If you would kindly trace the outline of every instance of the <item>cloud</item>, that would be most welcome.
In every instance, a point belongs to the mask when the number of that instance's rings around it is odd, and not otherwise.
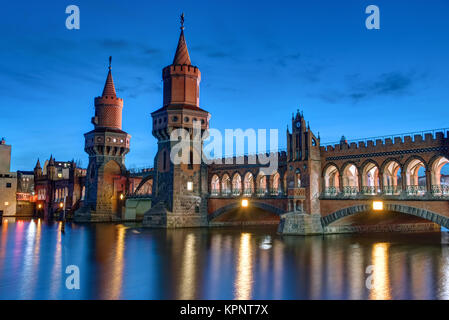
[[[128,48],[131,46],[129,42],[124,40],[116,40],[110,39],[106,39],[104,40],[100,40],[100,45],[106,48],[115,49],[123,49]]]
[[[363,79],[360,73],[348,75],[345,78],[346,87],[342,90],[332,89],[328,89],[324,92],[311,96],[316,97],[330,103],[336,103],[350,100],[349,101],[356,103],[365,99],[371,99],[380,96],[400,96],[413,93],[412,88],[419,81],[426,77],[426,75],[411,71],[407,72],[394,71],[390,72],[382,73],[370,79]]]

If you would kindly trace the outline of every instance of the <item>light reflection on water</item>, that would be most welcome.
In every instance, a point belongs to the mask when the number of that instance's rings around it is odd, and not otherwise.
[[[341,235],[302,237],[279,237],[275,227],[255,227],[242,230],[229,228],[221,229],[157,230],[142,228],[138,225],[106,224],[85,225],[67,224],[63,234],[60,223],[49,223],[39,220],[5,220],[0,228],[0,299],[449,299],[449,245],[442,245],[439,234],[409,234]],[[68,265],[78,265],[81,275],[81,289],[74,291],[65,289],[65,270]],[[367,288],[367,281],[373,284],[372,290]],[[372,266],[371,272],[367,273],[368,266]]]

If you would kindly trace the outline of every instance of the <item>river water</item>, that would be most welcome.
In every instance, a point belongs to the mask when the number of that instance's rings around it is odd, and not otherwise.
[[[449,245],[441,244],[440,233],[411,234],[332,235],[307,237],[277,236],[275,226],[239,228],[160,230],[143,228],[137,224],[109,224],[79,225],[67,223],[63,234],[60,223],[47,223],[41,220],[4,220],[0,228],[0,299],[449,299]],[[68,290],[66,280],[75,281],[77,272],[69,265],[79,269],[79,290]]]

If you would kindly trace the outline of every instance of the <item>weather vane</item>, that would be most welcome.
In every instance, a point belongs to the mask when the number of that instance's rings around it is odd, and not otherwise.
[[[182,13],[180,17],[181,26],[181,30],[184,30],[184,13]]]
[[[109,56],[109,70],[111,70],[112,58],[112,56]]]

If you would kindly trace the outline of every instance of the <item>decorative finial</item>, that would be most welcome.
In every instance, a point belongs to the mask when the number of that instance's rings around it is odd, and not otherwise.
[[[184,13],[182,13],[180,17],[181,26],[181,30],[184,30],[184,19],[185,21]]]
[[[109,56],[109,65],[108,69],[111,70],[112,68],[111,64],[112,66],[112,56]]]

